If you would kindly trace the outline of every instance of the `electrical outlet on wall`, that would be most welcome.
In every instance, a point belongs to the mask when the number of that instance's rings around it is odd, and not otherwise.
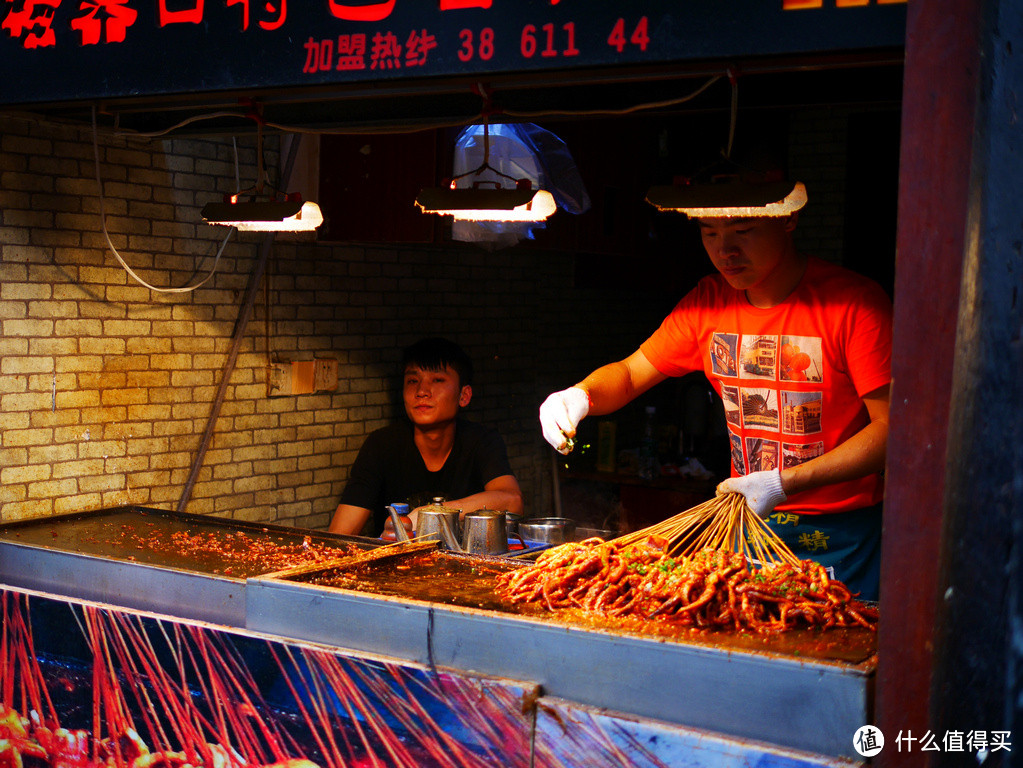
[[[332,391],[336,390],[338,383],[338,361],[335,359],[315,359],[314,366],[313,387],[315,391]]]

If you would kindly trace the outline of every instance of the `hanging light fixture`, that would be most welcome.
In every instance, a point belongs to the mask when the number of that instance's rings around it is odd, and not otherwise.
[[[416,197],[416,204],[425,213],[453,216],[456,220],[479,221],[543,221],[556,211],[556,203],[551,193],[545,190],[533,190],[529,181],[516,179],[516,189],[509,189],[501,187],[488,188],[481,185],[493,182],[476,182],[472,188],[426,188]],[[517,186],[524,181],[526,186]]]
[[[739,165],[730,159],[737,118],[738,98],[736,71],[729,69],[728,74],[731,87],[730,122],[726,148],[721,159],[692,177],[677,179],[673,185],[652,186],[647,193],[645,200],[660,211],[672,211],[682,213],[692,218],[730,218],[786,216],[801,209],[807,202],[806,188],[802,183],[785,180],[780,171],[757,172]]]
[[[276,190],[267,182],[263,164],[262,121],[257,117],[257,179],[255,187],[233,194],[224,196],[223,203],[209,203],[202,208],[201,216],[207,224],[234,227],[240,231],[313,231],[323,223],[323,217],[318,205],[310,201],[303,202],[299,193],[284,194]]]
[[[475,169],[453,177],[447,187],[427,188],[420,191],[414,203],[425,213],[453,216],[455,220],[477,221],[542,222],[557,210],[557,206],[553,196],[548,190],[534,189],[529,179],[517,179],[496,169],[489,164],[489,122],[485,119],[483,123],[484,131],[484,151],[482,164]],[[457,187],[458,180],[479,177],[486,171],[511,182],[514,188],[505,187],[501,180],[476,178],[469,187]]]
[[[303,202],[298,194],[283,195],[281,200],[238,202],[239,195],[225,196],[224,203],[208,203],[202,210],[202,218],[211,225],[231,226],[241,231],[313,231],[324,221],[317,203],[307,201]]]
[[[738,175],[718,175],[703,183],[687,181],[681,184],[650,187],[645,200],[661,211],[673,211],[682,213],[692,218],[738,217],[765,217],[786,216],[799,210],[807,203],[806,187],[800,182],[751,180]]]

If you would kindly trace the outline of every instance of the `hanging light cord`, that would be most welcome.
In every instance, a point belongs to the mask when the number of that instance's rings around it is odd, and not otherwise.
[[[132,136],[142,138],[160,138],[192,123],[204,120],[235,117],[248,119],[249,115],[240,112],[230,111],[220,111],[218,112],[201,114],[191,116],[167,128],[151,132],[143,132],[120,130],[114,130],[114,136]]]
[[[726,158],[730,160],[734,137],[737,119],[738,103],[738,77],[734,70],[730,68],[728,71],[728,76],[731,88],[730,120],[727,147],[725,153]]]
[[[348,134],[404,134],[437,129],[459,127],[479,122],[485,118],[486,114],[480,113],[470,118],[457,120],[426,123],[416,126],[402,125],[386,127],[371,127],[363,128],[349,127],[333,129],[319,128],[309,128],[266,121],[262,123],[267,127],[291,133],[319,135]],[[619,109],[574,110],[516,111],[502,110],[503,114],[513,117],[522,118],[625,115],[645,110],[671,107],[686,103],[701,94],[725,75],[714,75],[692,93],[680,97],[653,102],[646,102]],[[248,118],[249,114],[232,111],[219,111],[190,117],[160,131],[144,132],[116,130],[114,136],[132,136],[146,138],[160,138],[192,123],[202,120],[233,117]]]
[[[647,102],[619,109],[608,109],[573,111],[559,110],[553,110],[526,112],[503,110],[503,114],[514,117],[526,118],[568,116],[613,116],[626,115],[645,110],[663,108],[680,105],[693,99],[702,93],[715,83],[722,79],[723,75],[717,75],[710,78],[702,85],[690,94],[676,98],[653,102]]]
[[[489,171],[496,175],[509,180],[518,185],[519,179],[502,172],[489,164],[490,151],[490,135],[489,130],[490,120],[493,110],[490,99],[482,83],[477,85],[478,92],[484,100],[484,104],[481,114],[483,126],[483,160],[480,166],[467,172],[453,176],[451,180],[452,185],[457,180],[471,176],[479,176],[485,171]]]
[[[137,282],[151,290],[162,293],[184,293],[193,291],[200,287],[210,280],[215,273],[222,254],[234,230],[230,229],[217,251],[213,264],[208,274],[200,281],[191,285],[180,287],[162,288],[151,285],[133,271],[120,254],[111,240],[106,223],[104,196],[100,168],[96,107],[92,106],[93,145],[99,201],[99,212],[103,233],[110,250],[126,272]]]
[[[619,109],[578,110],[518,111],[503,109],[499,113],[510,117],[527,118],[591,116],[620,116],[651,109],[665,108],[682,104],[694,99],[726,75],[716,75],[711,77],[693,92],[684,96],[653,102],[642,103]],[[459,127],[484,121],[487,117],[486,110],[468,119],[451,122],[442,122],[413,126],[358,128],[349,127],[333,129],[318,128],[314,129],[271,122],[267,121],[264,125],[287,132],[328,135],[409,133],[440,128]]]

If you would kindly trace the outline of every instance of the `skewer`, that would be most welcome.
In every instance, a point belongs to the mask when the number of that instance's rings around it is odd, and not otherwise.
[[[739,552],[763,565],[783,563],[798,564],[799,559],[762,519],[755,514],[741,494],[729,493],[711,499],[663,521],[618,538],[616,542],[624,547],[652,537],[665,539],[664,553],[674,556],[689,556],[703,549],[720,549]]]
[[[288,578],[326,570],[339,567],[350,567],[388,557],[434,549],[438,547],[439,543],[436,539],[426,539],[420,540],[414,539],[407,542],[396,542],[348,556],[304,565],[264,574],[259,578]]]
[[[733,493],[716,497],[664,521],[611,541],[591,539],[563,544],[543,552],[533,566],[499,576],[503,594],[513,602],[538,603],[553,611],[565,608],[596,612],[615,617],[633,617],[704,629],[750,630],[761,634],[785,631],[803,626],[820,628],[861,626],[876,632],[878,611],[860,603],[843,583],[827,577],[823,566],[810,560],[800,560],[761,518],[756,515],[741,494]]]

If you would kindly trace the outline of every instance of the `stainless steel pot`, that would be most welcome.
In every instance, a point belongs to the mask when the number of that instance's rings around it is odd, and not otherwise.
[[[558,544],[574,540],[576,525],[572,519],[560,517],[550,518],[529,518],[521,520],[518,525],[518,530],[523,539],[535,542],[554,544]]]

